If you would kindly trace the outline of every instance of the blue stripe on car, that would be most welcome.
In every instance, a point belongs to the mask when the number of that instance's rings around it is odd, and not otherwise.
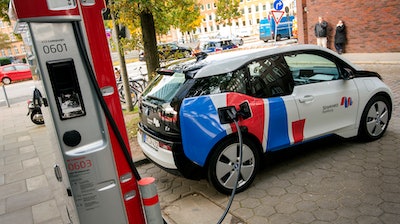
[[[267,147],[267,151],[275,151],[286,147],[290,145],[290,141],[288,131],[288,120],[286,108],[284,101],[281,97],[272,98],[268,99],[269,105],[269,124],[268,128]]]
[[[217,111],[210,97],[206,96],[199,96],[201,97],[187,98],[183,100],[180,111],[180,124],[182,136],[182,144],[185,155],[191,160],[201,166],[204,166],[208,155],[214,145],[224,137],[227,136],[227,133],[220,123]]]

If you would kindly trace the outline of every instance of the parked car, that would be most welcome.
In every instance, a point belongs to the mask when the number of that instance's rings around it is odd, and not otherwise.
[[[168,43],[164,44],[161,44],[157,45],[160,58],[160,60],[178,59],[190,57],[192,54],[192,49],[188,47],[175,44],[176,43]],[[139,53],[139,60],[141,61],[145,61],[145,55],[143,51]]]
[[[8,64],[10,65],[1,66],[0,69],[0,80],[6,85],[16,81],[27,80],[25,79],[30,79],[32,78],[32,74],[29,65],[25,64]]]
[[[203,43],[202,50],[202,51],[207,53],[223,51],[224,50],[237,48],[238,46],[234,44],[232,40],[230,39],[212,39]]]
[[[181,174],[188,178],[201,178],[204,174],[217,190],[223,193],[230,193],[234,186],[238,167],[237,128],[226,118],[226,109],[240,110],[243,106],[246,116],[239,117],[238,121],[243,138],[243,157],[237,191],[243,191],[251,184],[262,161],[262,154],[276,151],[323,137],[335,135],[345,138],[357,137],[362,140],[369,141],[377,140],[383,136],[388,126],[392,111],[392,92],[382,80],[378,73],[361,70],[344,58],[330,50],[312,45],[294,45],[285,47],[236,51],[206,56],[202,55],[203,59],[189,61],[161,70],[139,99],[139,131],[137,136],[139,144],[146,156],[156,164],[171,172]]]

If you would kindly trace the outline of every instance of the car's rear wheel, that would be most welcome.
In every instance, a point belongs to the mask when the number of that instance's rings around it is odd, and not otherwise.
[[[10,84],[11,83],[11,79],[7,77],[4,77],[2,80],[3,84],[6,85]]]
[[[230,194],[234,187],[237,176],[237,170],[236,168],[239,164],[239,146],[235,138],[228,138],[219,144],[210,159],[208,170],[208,179],[219,192],[226,194]],[[259,153],[256,146],[252,142],[245,138],[243,143],[242,162],[237,188],[236,192],[240,192],[248,188],[255,178],[259,163]]]
[[[381,138],[385,132],[388,126],[390,118],[391,112],[391,105],[388,99],[383,96],[376,96],[371,98],[364,109],[360,122],[360,125],[358,135],[359,138],[366,141],[372,141]]]

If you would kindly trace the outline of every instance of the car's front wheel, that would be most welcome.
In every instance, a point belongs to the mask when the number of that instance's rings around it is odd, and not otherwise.
[[[10,84],[11,83],[11,79],[7,77],[4,77],[2,80],[3,84],[6,85]]]
[[[380,96],[375,96],[369,101],[364,109],[360,122],[360,125],[358,135],[359,138],[366,141],[372,141],[381,138],[385,132],[388,126],[391,114],[391,106],[390,102],[386,97]]]
[[[210,159],[208,170],[208,179],[219,192],[226,194],[230,194],[234,188],[237,177],[237,168],[239,164],[239,146],[235,138],[228,138],[219,144]],[[248,188],[255,178],[259,164],[260,156],[254,143],[245,138],[243,144],[242,159],[242,163],[236,192],[240,192]]]

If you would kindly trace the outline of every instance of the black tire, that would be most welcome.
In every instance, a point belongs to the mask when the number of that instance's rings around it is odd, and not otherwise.
[[[365,107],[361,118],[360,123],[358,134],[359,139],[366,141],[373,141],[378,139],[382,137],[386,130],[388,126],[391,115],[391,111],[392,107],[390,101],[386,97],[382,96],[375,96],[369,100]]]
[[[11,84],[11,79],[7,77],[5,77],[2,79],[2,83],[5,85]]]
[[[39,116],[42,118],[40,118],[39,119],[37,115],[41,115],[42,113],[40,109],[35,109],[31,112],[30,117],[31,120],[34,124],[39,125],[43,125],[44,123],[44,121],[43,116]]]
[[[219,143],[210,158],[208,169],[208,179],[218,191],[224,194],[231,194],[237,177],[237,173],[234,167],[238,165],[239,159],[238,143],[237,138],[229,138]],[[260,157],[256,145],[244,137],[243,148],[241,174],[239,178],[239,181],[236,192],[238,193],[248,188],[255,178],[259,165]]]
[[[280,41],[281,39],[281,35],[277,35],[276,40],[276,41]]]

